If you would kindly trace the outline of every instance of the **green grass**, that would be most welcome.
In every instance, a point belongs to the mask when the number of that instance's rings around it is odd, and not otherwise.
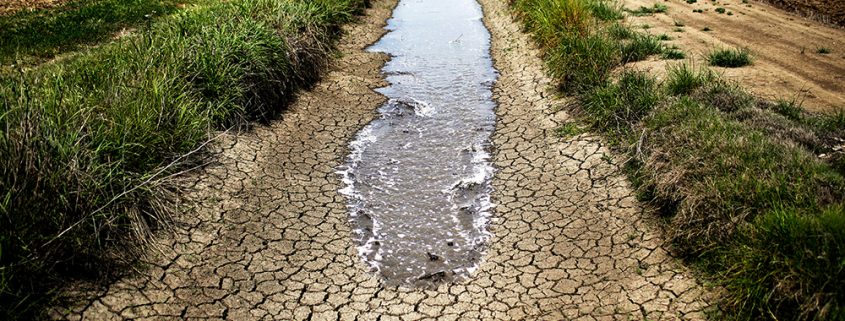
[[[272,116],[296,89],[314,82],[331,55],[330,46],[339,34],[339,24],[352,20],[363,9],[364,0],[245,0],[189,9],[153,22],[142,34],[100,47],[61,62],[10,75],[0,76],[0,159],[4,170],[0,176],[0,219],[7,223],[0,225],[0,299],[3,319],[37,319],[40,308],[55,298],[52,290],[72,279],[103,277],[133,261],[137,246],[159,222],[166,221],[171,206],[164,177],[185,168],[186,160],[179,157],[202,145],[214,130]]]
[[[555,133],[558,137],[566,139],[576,136],[584,132],[576,123],[565,123],[555,129]]]
[[[686,56],[684,52],[679,49],[675,48],[666,48],[661,55],[661,58],[664,59],[677,60],[684,59]]]
[[[646,59],[648,56],[662,53],[664,49],[663,45],[660,42],[659,38],[649,34],[635,34],[630,40],[623,44],[622,49],[622,62],[631,62],[640,61]]]
[[[792,100],[779,99],[774,105],[772,109],[775,112],[789,119],[796,121],[800,121],[803,113],[803,109],[800,102],[794,99]]]
[[[752,64],[752,58],[750,52],[746,49],[715,49],[708,54],[707,59],[708,63],[712,66],[731,68],[736,68],[746,66]]]
[[[726,11],[726,9],[722,7],[718,7],[715,9],[715,13],[716,12],[720,14],[724,14]]]
[[[694,67],[687,64],[678,64],[668,66],[667,79],[664,85],[670,95],[689,95],[699,88],[708,83],[710,83],[715,76],[711,71],[704,69],[696,70]]]
[[[819,47],[816,51],[816,53],[821,54],[830,54],[832,52],[829,48],[825,47]]]
[[[634,37],[636,33],[632,30],[626,26],[618,23],[610,25],[607,29],[607,33],[613,38],[617,40],[630,39]]]
[[[668,11],[668,7],[665,4],[655,3],[653,6],[649,7],[642,6],[635,10],[629,10],[630,13],[635,16],[647,16],[652,15],[656,13],[665,13]]]
[[[29,11],[25,10],[10,16],[0,16],[0,65],[31,65],[50,59],[59,54],[80,49],[84,46],[108,40],[122,28],[142,27],[148,24],[154,17],[175,12],[179,3],[189,4],[207,0],[176,1],[172,0],[78,0],[60,8]]]
[[[588,6],[594,17],[600,20],[607,21],[618,20],[624,18],[621,7],[616,1],[612,0],[599,0],[597,1],[591,1]]]
[[[571,32],[556,39],[553,46],[542,46],[552,75],[567,85],[580,100],[584,119],[591,129],[604,134],[619,151],[629,153],[626,170],[642,200],[660,207],[666,232],[675,250],[712,281],[726,289],[721,305],[724,313],[719,319],[740,320],[842,320],[845,316],[845,253],[842,246],[845,241],[845,156],[833,152],[832,147],[845,139],[845,113],[830,115],[808,114],[794,101],[765,102],[755,98],[738,85],[722,78],[708,69],[683,64],[672,65],[662,83],[646,73],[623,71],[615,82],[607,70],[646,55],[651,36],[635,33],[617,22],[610,25],[585,18],[582,33]],[[726,50],[728,54],[714,52],[708,61],[712,65],[747,65],[752,59],[746,50]],[[546,29],[544,15],[558,15],[546,9],[534,16],[520,15],[531,33]],[[578,39],[603,44],[603,53],[597,57],[590,56],[593,46],[572,46]],[[520,0],[514,10],[533,10],[536,3],[550,0]],[[559,62],[579,61],[579,68],[571,69]],[[819,154],[835,155],[820,159]],[[665,56],[673,49],[663,49]],[[603,59],[616,55],[619,59]]]
[[[624,71],[617,82],[595,87],[590,91],[582,96],[584,110],[590,114],[593,128],[616,135],[623,136],[632,128],[632,124],[639,122],[654,107],[661,97],[658,90],[656,81],[645,73]]]

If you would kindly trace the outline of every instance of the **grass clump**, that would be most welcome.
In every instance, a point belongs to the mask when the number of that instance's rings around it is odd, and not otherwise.
[[[594,17],[600,20],[605,21],[609,21],[622,19],[624,16],[622,12],[622,8],[616,1],[610,0],[597,0],[589,3],[588,6]]]
[[[723,14],[726,12],[726,9],[722,7],[717,7],[715,10],[716,13]]]
[[[618,23],[610,25],[607,29],[607,34],[613,38],[617,40],[630,39],[634,37],[636,33],[629,28],[621,24]]]
[[[830,54],[832,52],[829,48],[825,47],[821,47],[816,50],[816,53],[821,54]]]
[[[677,96],[684,95],[689,95],[699,88],[707,84],[711,83],[715,76],[711,71],[704,69],[695,70],[694,67],[687,64],[678,64],[669,66],[665,86],[669,94]]]
[[[632,126],[640,121],[656,104],[660,98],[656,80],[645,73],[640,72],[624,71],[617,82],[596,87],[582,97],[584,110],[590,114],[593,128],[599,130],[621,136],[628,132]]]
[[[134,260],[135,251],[152,229],[167,220],[169,194],[165,177],[184,168],[186,160],[182,156],[201,146],[213,130],[272,115],[299,88],[315,81],[331,54],[330,49],[342,23],[350,21],[366,4],[362,1],[246,0],[235,3],[223,2],[182,12],[152,23],[143,34],[100,47],[70,59],[12,75],[0,76],[0,159],[4,170],[0,176],[0,219],[8,223],[0,224],[0,298],[4,319],[38,318],[39,308],[54,299],[53,290],[71,279],[105,277]]]
[[[796,121],[800,121],[803,113],[803,109],[800,102],[794,100],[778,99],[771,110],[789,119]]]
[[[665,49],[663,53],[661,54],[661,58],[664,59],[677,60],[684,59],[686,56],[684,52],[676,48],[668,48],[670,49]]]
[[[778,207],[755,219],[753,228],[749,226],[742,228],[733,250],[718,253],[725,257],[733,257],[728,265],[724,267],[730,277],[726,289],[736,294],[727,303],[732,310],[742,311],[738,318],[753,319],[758,315],[776,315],[785,320],[840,320],[845,317],[845,309],[841,303],[845,298],[841,289],[845,288],[845,270],[842,265],[845,258],[845,210],[840,204],[815,211],[783,207]]]
[[[709,52],[707,59],[708,63],[712,66],[731,68],[736,68],[746,66],[752,64],[752,58],[750,52],[746,49],[717,49]]]
[[[659,38],[648,34],[635,34],[629,41],[623,44],[622,50],[622,62],[631,62],[640,61],[646,59],[648,56],[662,53],[664,49],[663,45],[660,42]]]
[[[655,3],[653,6],[649,7],[640,6],[637,10],[629,10],[630,13],[635,16],[647,16],[652,15],[656,13],[664,13],[668,11],[668,7],[663,4]]]

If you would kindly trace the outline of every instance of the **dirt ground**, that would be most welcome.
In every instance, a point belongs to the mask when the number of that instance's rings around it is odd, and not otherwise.
[[[396,0],[375,0],[363,23],[349,26],[335,67],[311,91],[303,92],[278,121],[238,135],[229,134],[213,148],[212,165],[184,178],[190,207],[175,217],[175,233],[163,234],[145,260],[150,268],[101,289],[71,288],[67,294],[79,304],[52,309],[56,319],[120,320],[204,319],[271,320],[704,320],[714,295],[665,250],[660,231],[650,223],[620,167],[598,136],[587,134],[564,138],[554,132],[562,123],[574,121],[550,89],[551,80],[545,75],[538,49],[511,18],[505,1],[483,0],[484,20],[492,35],[491,53],[500,76],[492,91],[498,104],[492,158],[498,171],[493,179],[495,209],[490,229],[493,234],[480,267],[469,280],[423,289],[384,287],[358,256],[351,234],[345,198],[337,191],[343,186],[336,171],[349,153],[348,144],[356,132],[372,119],[385,98],[372,90],[385,85],[380,69],[388,57],[363,51],[378,38]]]
[[[55,7],[63,4],[71,0],[0,0],[0,16],[10,14],[12,14],[21,10],[31,10],[49,8]]]
[[[736,80],[757,96],[770,100],[782,99],[803,101],[803,105],[807,110],[821,112],[833,112],[845,109],[845,29],[838,28],[792,14],[767,4],[756,1],[745,3],[740,0],[700,0],[691,4],[681,0],[666,1],[654,0],[622,0],[625,8],[634,9],[659,3],[668,6],[668,12],[647,16],[627,18],[633,27],[655,34],[668,34],[671,38],[666,45],[677,46],[687,54],[687,63],[705,66],[707,53],[716,48],[748,48],[755,58],[753,65],[740,68],[713,68],[729,79]],[[634,64],[634,68],[651,69],[660,76],[664,73],[668,64],[675,64],[679,61],[654,59]],[[721,7],[727,11],[722,14],[717,13],[716,9]],[[825,54],[817,52],[823,47],[830,52]],[[704,10],[700,14],[692,10]]]
[[[845,1],[839,0],[765,0],[772,4],[785,10],[796,13],[800,15],[821,21],[845,27]]]

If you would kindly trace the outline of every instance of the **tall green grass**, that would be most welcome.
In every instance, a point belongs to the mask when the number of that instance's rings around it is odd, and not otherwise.
[[[133,259],[133,252],[151,229],[166,221],[170,208],[166,178],[186,166],[181,156],[199,147],[216,130],[273,115],[295,90],[314,81],[330,56],[331,45],[339,34],[340,24],[350,21],[365,7],[365,0],[245,0],[189,9],[153,23],[144,34],[102,47],[72,59],[0,78],[0,169],[0,220],[0,300],[4,319],[29,318],[38,315],[38,308],[55,297],[51,291],[70,278],[101,278]]]
[[[658,51],[659,41],[653,43],[644,35],[638,35],[622,25],[577,14],[576,27],[547,25],[563,22],[545,17],[562,15],[555,8],[585,8],[582,13],[591,14],[589,0],[515,0],[513,8],[528,30],[535,34],[544,50],[549,72],[563,84],[561,88],[580,97],[583,118],[594,130],[604,133],[617,148],[631,155],[627,170],[642,199],[661,208],[668,236],[676,250],[727,290],[722,305],[728,320],[842,320],[845,316],[845,253],[842,246],[845,241],[845,156],[833,150],[845,137],[845,113],[834,115],[813,115],[802,111],[793,103],[769,103],[755,98],[736,84],[722,79],[709,70],[681,64],[670,67],[665,81],[658,83],[652,75],[624,70],[616,81],[610,79],[610,71],[626,62],[637,60]],[[713,65],[738,66],[750,63],[750,55],[740,50],[714,54],[708,61]],[[603,50],[593,51],[598,46],[574,45],[580,43],[601,44]],[[835,155],[821,159],[818,154]]]

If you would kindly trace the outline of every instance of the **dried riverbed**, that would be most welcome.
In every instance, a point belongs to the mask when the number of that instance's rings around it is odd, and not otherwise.
[[[664,250],[659,234],[648,222],[616,162],[597,136],[584,134],[566,139],[555,135],[554,128],[572,119],[547,90],[550,81],[544,74],[537,50],[511,19],[503,0],[481,0],[485,23],[492,37],[490,54],[500,75],[492,90],[496,116],[490,160],[497,170],[490,183],[493,204],[486,250],[476,271],[456,282],[441,282],[428,289],[385,285],[384,276],[373,272],[359,255],[346,198],[339,191],[346,186],[337,173],[352,151],[347,147],[361,129],[380,116],[376,111],[389,100],[373,90],[387,86],[380,71],[388,56],[364,51],[384,34],[382,29],[396,2],[392,0],[375,0],[361,24],[351,25],[340,47],[343,53],[330,73],[311,91],[303,93],[278,121],[239,135],[229,135],[214,148],[213,164],[185,180],[191,207],[176,217],[176,234],[161,235],[158,251],[151,251],[147,258],[150,268],[102,289],[75,288],[69,295],[81,302],[68,310],[58,307],[52,311],[55,318],[103,320],[132,318],[149,320],[195,318],[247,320],[422,319],[493,319],[596,320],[601,319],[702,320],[710,293]]]

